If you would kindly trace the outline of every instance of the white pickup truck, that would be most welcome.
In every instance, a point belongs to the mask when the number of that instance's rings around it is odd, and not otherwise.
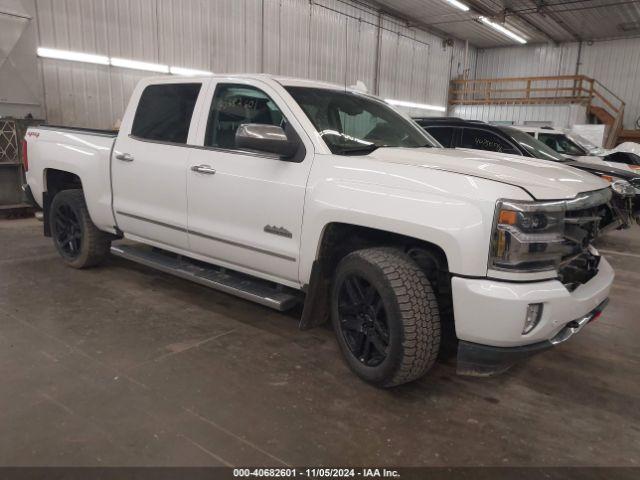
[[[447,332],[458,345],[458,372],[485,376],[505,370],[513,361],[565,341],[599,315],[606,303],[615,272],[591,244],[601,228],[600,220],[610,209],[611,188],[596,176],[559,164],[498,153],[444,149],[416,124],[376,97],[329,84],[261,75],[239,75],[196,78],[154,78],[141,81],[134,92],[118,133],[46,126],[30,128],[26,135],[27,192],[44,211],[45,230],[68,265],[79,268],[97,265],[109,252],[283,311],[303,301],[301,328],[309,328],[330,319],[347,363],[361,378],[379,386],[393,386],[419,378],[433,365]]]

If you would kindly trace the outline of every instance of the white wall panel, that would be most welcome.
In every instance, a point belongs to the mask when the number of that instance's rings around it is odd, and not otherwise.
[[[388,97],[445,106],[454,47],[444,47],[440,38],[387,15],[380,17],[375,7],[343,0],[148,0],[35,0],[40,37],[38,45],[213,71],[221,73],[261,72],[315,79],[350,85],[361,79],[372,92],[378,82],[380,93]],[[50,60],[41,60],[46,98],[46,110],[49,122],[103,128],[110,127],[120,118],[136,82],[150,73]]]
[[[30,114],[37,118],[42,118],[44,113],[43,90],[36,58],[37,34],[37,23],[35,19],[35,0],[3,0],[0,4],[0,116],[12,116],[21,117]]]
[[[577,44],[564,44],[558,47],[550,45],[535,45],[527,47],[513,47],[486,49],[479,49],[476,72],[476,78],[506,77],[575,75],[577,56]]]
[[[460,41],[456,41],[453,48],[451,63],[451,79],[462,78],[466,75],[469,78],[475,78],[476,70],[476,65],[478,56],[477,54],[478,50],[470,44],[465,50],[465,42]]]
[[[534,105],[530,106],[522,105],[455,105],[451,111],[451,115],[471,120],[478,120],[488,122],[505,122],[515,124],[523,124],[530,122],[543,123],[558,128],[569,128],[574,125],[586,123],[586,107],[578,105]]]

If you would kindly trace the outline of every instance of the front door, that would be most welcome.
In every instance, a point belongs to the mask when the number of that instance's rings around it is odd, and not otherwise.
[[[193,252],[208,257],[213,262],[290,285],[297,285],[300,240],[306,184],[312,160],[313,151],[308,138],[305,149],[295,161],[284,161],[272,154],[241,150],[235,146],[235,132],[242,123],[255,123],[278,125],[289,130],[293,128],[301,138],[302,129],[275,90],[257,81],[240,83],[219,83],[211,88],[210,112],[206,126],[201,124],[200,148],[192,152],[187,178],[189,243]]]
[[[120,134],[114,149],[112,161],[113,205],[118,226],[128,237],[180,249],[188,249],[187,226],[187,199],[186,188],[190,149],[186,147],[195,106],[202,83],[178,83],[172,82],[149,85],[144,88],[140,96],[135,116],[122,126],[127,134]]]

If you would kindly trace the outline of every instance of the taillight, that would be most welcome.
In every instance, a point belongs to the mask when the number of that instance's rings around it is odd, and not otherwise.
[[[27,147],[27,143],[26,139],[22,139],[22,161],[25,173],[26,172],[27,172],[29,168],[28,155]]]

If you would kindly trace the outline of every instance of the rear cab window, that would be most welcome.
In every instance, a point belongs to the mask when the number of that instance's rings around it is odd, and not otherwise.
[[[178,144],[186,144],[195,106],[202,84],[198,83],[166,83],[150,85],[145,88],[140,97],[132,125],[131,135],[139,139]]]

